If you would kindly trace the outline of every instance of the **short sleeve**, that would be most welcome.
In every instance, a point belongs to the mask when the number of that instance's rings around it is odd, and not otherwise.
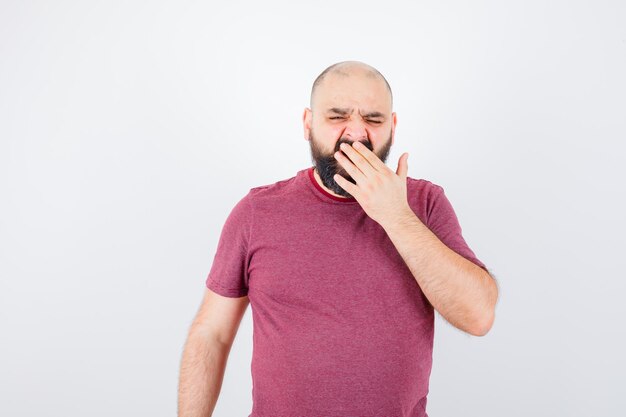
[[[225,297],[242,297],[248,294],[248,270],[249,260],[248,251],[252,218],[252,205],[250,199],[250,193],[248,193],[232,209],[223,226],[211,268],[205,283],[206,287]]]
[[[475,255],[466,242],[462,235],[462,230],[454,210],[444,191],[443,187],[435,185],[432,198],[428,205],[428,227],[444,244],[454,251],[487,271],[486,266]]]

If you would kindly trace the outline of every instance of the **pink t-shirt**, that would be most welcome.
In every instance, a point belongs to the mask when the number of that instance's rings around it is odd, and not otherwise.
[[[427,417],[426,407],[431,369],[434,328],[434,310],[382,227],[368,216],[355,199],[344,199],[331,195],[316,183],[312,167],[298,171],[296,176],[270,185],[255,187],[235,205],[224,224],[206,286],[218,294],[228,297],[248,296],[253,316],[252,396],[253,406],[250,417]],[[449,247],[469,260],[486,269],[465,242],[456,215],[441,186],[426,180],[407,177],[408,203],[419,219]]]

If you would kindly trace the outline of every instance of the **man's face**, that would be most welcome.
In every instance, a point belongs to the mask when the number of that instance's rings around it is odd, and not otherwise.
[[[334,152],[339,151],[340,144],[344,142],[351,144],[356,141],[360,141],[376,154],[385,163],[393,142],[396,119],[396,114],[391,112],[391,98],[384,81],[378,77],[373,77],[365,72],[355,69],[347,75],[329,73],[318,87],[312,100],[312,109],[305,109],[304,117],[305,139],[309,140],[312,160],[324,186],[340,196],[351,197],[332,177],[337,173],[355,184],[354,180],[334,157]]]

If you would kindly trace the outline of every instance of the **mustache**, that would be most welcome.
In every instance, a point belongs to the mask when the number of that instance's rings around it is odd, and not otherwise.
[[[336,143],[334,152],[340,151],[340,146],[342,143],[346,143],[352,146],[353,142],[358,142],[347,138],[340,138]],[[359,142],[366,146],[369,150],[373,152],[373,147],[372,143],[368,140],[364,140],[366,141],[357,141]]]

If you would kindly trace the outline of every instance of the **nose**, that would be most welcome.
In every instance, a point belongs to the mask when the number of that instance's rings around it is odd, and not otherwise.
[[[367,140],[369,135],[364,122],[358,118],[351,118],[348,122],[346,126],[342,136],[350,139],[354,141]]]

